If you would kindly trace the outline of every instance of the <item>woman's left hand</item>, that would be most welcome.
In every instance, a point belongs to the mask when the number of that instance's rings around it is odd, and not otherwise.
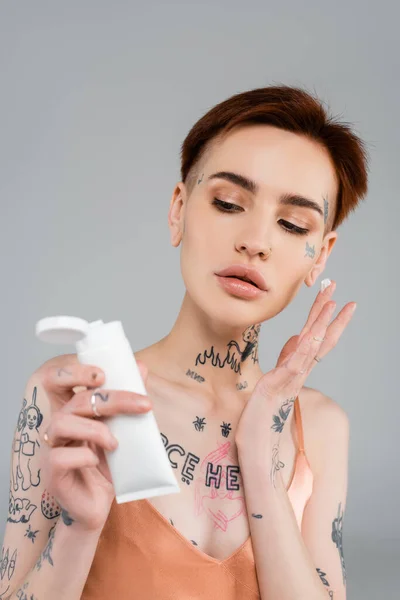
[[[282,349],[276,367],[260,378],[240,417],[235,436],[239,456],[248,458],[261,464],[265,464],[265,458],[272,458],[273,466],[271,473],[279,469],[279,442],[284,426],[290,427],[292,409],[294,402],[311,371],[317,363],[315,357],[321,359],[334,347],[353,316],[356,302],[347,303],[330,325],[329,323],[336,307],[336,302],[330,300],[337,284],[333,281],[323,292],[319,292],[310,311],[308,319],[299,336],[292,336]]]

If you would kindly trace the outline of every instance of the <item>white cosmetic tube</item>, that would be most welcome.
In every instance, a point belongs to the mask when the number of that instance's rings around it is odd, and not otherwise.
[[[120,444],[114,451],[104,450],[115,490],[117,504],[141,499],[181,492],[163,444],[153,411],[151,410],[145,413],[130,415],[123,414],[103,419]],[[78,328],[71,325],[78,322],[86,324],[78,330],[86,337],[76,340],[77,358],[83,364],[93,365],[102,369],[105,374],[105,382],[97,389],[122,390],[148,395],[132,350],[120,321],[105,323],[98,321],[91,323],[72,317],[51,317],[37,322],[36,333],[39,338],[45,341],[58,341],[67,331],[71,342],[71,331],[77,332]]]

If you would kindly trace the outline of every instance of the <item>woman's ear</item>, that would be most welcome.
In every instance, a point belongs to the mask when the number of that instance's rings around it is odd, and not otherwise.
[[[319,256],[317,260],[311,268],[304,281],[308,287],[312,287],[317,279],[323,272],[325,268],[328,258],[336,242],[338,236],[337,232],[331,232],[325,236],[320,252]]]
[[[168,215],[168,223],[171,235],[171,244],[175,247],[179,246],[183,236],[184,228],[185,209],[186,189],[182,181],[175,186],[171,199]]]

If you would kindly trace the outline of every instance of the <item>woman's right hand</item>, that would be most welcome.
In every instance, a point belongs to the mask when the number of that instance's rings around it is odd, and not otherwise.
[[[44,462],[46,471],[47,490],[56,500],[69,517],[84,529],[90,531],[102,530],[109,513],[115,494],[109,469],[106,460],[104,450],[112,451],[118,446],[115,439],[103,418],[121,414],[139,414],[147,412],[152,408],[149,397],[131,392],[112,390],[94,390],[105,382],[103,370],[96,367],[85,365],[72,361],[61,368],[52,366],[46,369],[42,377],[42,383],[50,400],[52,412],[50,422],[46,432],[48,437],[47,447],[42,434],[41,449],[49,452]],[[91,395],[96,392],[96,407],[101,414],[101,418],[95,418],[91,404]],[[137,363],[145,383],[149,371],[145,364],[138,359]],[[77,387],[89,388],[84,391],[74,392]],[[141,406],[139,401],[145,401],[148,405]]]

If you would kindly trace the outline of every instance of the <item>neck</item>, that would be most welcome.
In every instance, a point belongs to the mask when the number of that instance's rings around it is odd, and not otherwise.
[[[258,344],[260,325],[256,324],[233,329],[231,324],[211,323],[192,301],[186,292],[177,320],[170,333],[156,344],[158,364],[163,365],[161,374],[181,385],[213,397],[232,402],[232,398],[247,398],[262,375],[258,360]]]

